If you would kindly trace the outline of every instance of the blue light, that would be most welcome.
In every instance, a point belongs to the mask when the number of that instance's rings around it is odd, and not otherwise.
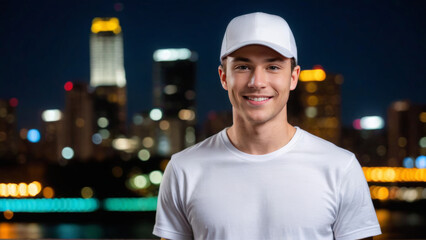
[[[41,137],[40,132],[36,129],[30,129],[27,134],[27,138],[29,142],[35,143],[39,142]]]
[[[418,156],[416,160],[415,164],[417,168],[426,168],[426,156],[422,155],[423,156]]]
[[[99,202],[97,199],[69,198],[55,198],[53,199],[0,199],[0,212],[4,211],[9,210],[13,212],[32,212],[36,213],[55,212],[91,212],[96,211],[99,207]]]
[[[92,142],[97,145],[101,144],[102,142],[102,135],[98,133],[96,133],[92,135]]]
[[[414,159],[410,157],[407,157],[403,159],[403,167],[408,168],[413,168],[414,166]]]
[[[104,206],[105,210],[110,211],[155,211],[157,206],[157,197],[148,197],[146,198],[109,198],[105,199]]]

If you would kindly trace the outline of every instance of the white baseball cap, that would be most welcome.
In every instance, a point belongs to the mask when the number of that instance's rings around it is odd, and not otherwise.
[[[272,49],[284,56],[288,58],[295,58],[297,63],[297,49],[294,37],[290,28],[286,21],[282,18],[278,16],[259,12],[239,16],[235,18],[228,24],[223,40],[221,49],[220,60],[221,61],[227,56],[240,48],[248,45],[257,44],[263,45]]]

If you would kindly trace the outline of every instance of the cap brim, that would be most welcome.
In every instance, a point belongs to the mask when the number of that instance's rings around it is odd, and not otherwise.
[[[250,45],[262,45],[268,47],[277,52],[281,55],[287,58],[295,58],[296,63],[297,61],[297,57],[296,57],[287,49],[281,47],[275,44],[269,42],[261,41],[246,41],[234,46],[233,46],[230,48],[224,53],[222,55],[220,59],[220,60],[224,60],[223,59],[231,54],[241,48]]]

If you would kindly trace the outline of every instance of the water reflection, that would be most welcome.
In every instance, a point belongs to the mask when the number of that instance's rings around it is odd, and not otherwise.
[[[77,238],[88,238],[92,239],[107,238],[155,238],[151,233],[153,226],[153,221],[127,221],[114,223],[94,224],[60,223],[61,224],[47,223],[18,223],[6,222],[0,223],[0,239],[26,238],[30,239],[51,238],[60,238],[64,239]],[[400,211],[384,209],[377,209],[376,211],[383,233],[381,236],[375,237],[375,240],[390,239],[394,239],[421,238],[426,239],[426,233],[424,230],[426,226],[426,215],[416,212]]]

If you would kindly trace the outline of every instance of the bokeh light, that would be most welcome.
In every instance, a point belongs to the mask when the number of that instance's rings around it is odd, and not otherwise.
[[[35,129],[29,129],[27,133],[27,137],[28,141],[33,142],[31,143],[36,143],[40,141],[41,137],[39,130]]]

